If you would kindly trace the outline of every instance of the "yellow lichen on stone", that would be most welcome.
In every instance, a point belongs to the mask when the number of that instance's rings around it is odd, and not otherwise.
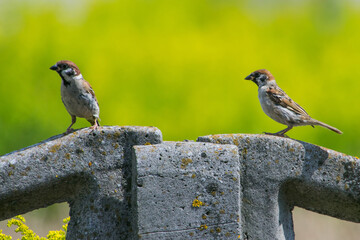
[[[151,143],[149,142],[147,142],[143,145],[151,145]]]
[[[239,146],[240,144],[238,139],[234,138],[233,137],[233,141],[234,145]]]
[[[53,144],[55,145],[51,146],[49,152],[54,153],[58,151],[60,149],[61,145],[59,144]]]
[[[200,207],[205,205],[202,201],[198,200],[198,197],[195,198],[197,199],[194,199],[192,203],[192,207],[196,208],[194,207]]]
[[[118,131],[113,134],[114,139],[116,139],[120,137],[121,136],[121,132],[118,132]]]
[[[204,224],[202,225],[198,228],[200,231],[207,230],[208,226]]]
[[[65,156],[65,158],[69,160],[71,158],[71,154],[70,153],[66,153]]]
[[[195,178],[196,176],[196,174],[194,172],[191,177],[191,178]]]
[[[247,148],[243,148],[242,153],[244,155],[248,154],[247,153]]]
[[[188,164],[193,162],[192,159],[188,158],[184,158],[180,161],[182,161],[181,166],[180,165],[181,169],[185,169],[186,168]]]
[[[336,182],[339,183],[341,179],[342,178],[338,175],[336,178]]]

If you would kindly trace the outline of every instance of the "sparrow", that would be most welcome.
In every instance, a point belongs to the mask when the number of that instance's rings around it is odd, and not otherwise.
[[[54,65],[50,67],[50,69],[57,72],[60,76],[62,80],[61,85],[61,98],[64,105],[66,109],[71,116],[72,121],[70,125],[65,132],[68,134],[74,130],[71,128],[76,121],[76,117],[84,118],[92,124],[91,129],[95,130],[99,126],[99,115],[100,111],[97,99],[93,90],[91,86],[83,77],[77,65],[71,61],[65,60],[61,60]]]
[[[310,117],[308,113],[298,104],[291,99],[277,84],[274,77],[267,69],[261,69],[253,72],[244,79],[246,80],[250,80],[254,82],[258,87],[258,96],[262,109],[269,117],[278,122],[287,126],[287,128],[278,132],[274,133],[264,133],[267,134],[279,136],[285,136],[284,134],[290,130],[295,126],[302,126],[309,125],[313,126],[318,125],[329,129],[339,134],[342,134],[342,132],[336,128],[322,122],[314,119]]]

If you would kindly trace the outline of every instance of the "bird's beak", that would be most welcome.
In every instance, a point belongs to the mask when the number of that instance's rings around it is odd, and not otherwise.
[[[58,71],[59,69],[56,63],[55,65],[51,66],[50,69],[51,70]]]
[[[251,74],[249,75],[244,79],[247,80],[253,80],[253,76]]]

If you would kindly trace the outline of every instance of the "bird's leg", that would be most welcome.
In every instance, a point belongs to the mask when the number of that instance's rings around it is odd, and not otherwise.
[[[70,133],[74,130],[71,128],[74,123],[75,125],[76,120],[76,116],[72,115],[71,114],[72,122],[68,128],[67,127],[66,134],[68,134]]]
[[[275,133],[271,133],[265,132],[264,133],[268,135],[281,136],[283,137],[287,135],[284,134],[293,128],[293,126],[288,126],[287,128]]]
[[[90,127],[90,129],[95,130],[99,127],[98,121],[96,118],[93,122],[89,122],[93,125]]]
[[[275,134],[275,135],[284,136],[285,133],[293,128],[292,126],[288,126],[287,128],[276,133]]]

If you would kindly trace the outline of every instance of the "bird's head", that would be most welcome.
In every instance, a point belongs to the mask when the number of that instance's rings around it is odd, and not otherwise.
[[[50,69],[57,72],[60,76],[65,77],[70,77],[77,76],[81,74],[79,69],[76,64],[70,61],[66,60],[62,60],[60,61],[59,61],[54,65],[50,67]]]
[[[267,70],[265,69],[261,69],[253,72],[244,79],[246,80],[250,80],[254,82],[259,87],[263,86],[264,85],[269,81],[275,80],[274,76]]]

